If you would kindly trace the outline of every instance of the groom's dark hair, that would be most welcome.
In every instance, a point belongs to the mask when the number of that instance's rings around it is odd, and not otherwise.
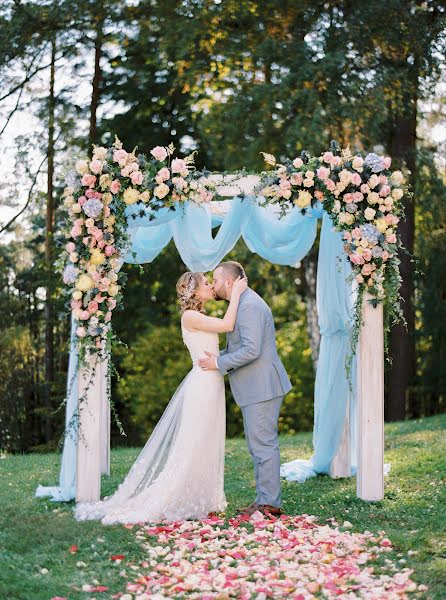
[[[225,271],[226,275],[228,275],[235,280],[238,276],[243,278],[246,277],[245,271],[241,264],[235,261],[227,261],[219,264],[216,268],[221,268]]]

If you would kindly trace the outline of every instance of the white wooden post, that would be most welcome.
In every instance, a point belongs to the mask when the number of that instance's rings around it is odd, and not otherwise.
[[[107,394],[108,372],[108,362],[109,358],[108,358],[100,362],[101,396],[101,432],[100,436],[101,450],[101,474],[110,475],[110,429],[111,425],[110,404]]]
[[[363,319],[364,323],[360,334],[359,347],[358,378],[358,464],[357,483],[357,496],[363,500],[374,501],[383,499],[384,495],[384,342],[383,319],[383,306],[381,302],[375,309],[370,303],[371,296],[366,292],[363,302]]]
[[[101,470],[101,424],[102,418],[101,414],[102,402],[102,368],[100,359],[96,358],[90,370],[80,367],[78,381],[79,415],[79,429],[77,453],[77,475],[76,502],[92,502],[100,500]]]

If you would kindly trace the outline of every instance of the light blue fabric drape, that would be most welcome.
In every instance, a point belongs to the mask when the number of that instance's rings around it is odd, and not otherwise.
[[[351,309],[353,300],[351,286],[347,281],[351,269],[343,251],[341,234],[334,231],[329,216],[323,212],[320,205],[307,211],[304,216],[296,207],[280,220],[270,207],[260,207],[254,197],[235,197],[225,218],[211,215],[209,206],[190,203],[154,212],[132,206],[126,208],[131,243],[123,262],[134,263],[152,262],[173,237],[181,257],[189,270],[196,271],[211,271],[232,249],[240,237],[244,239],[249,249],[273,263],[293,266],[307,254],[313,245],[317,230],[317,220],[323,215],[318,268],[318,286],[317,301],[321,334],[321,344],[315,389],[314,457],[309,461],[293,461],[297,480],[303,480],[318,473],[326,473],[339,445],[348,397],[348,386],[344,369],[345,358],[348,348]],[[75,497],[76,461],[76,441],[66,437],[64,446],[59,486],[55,488],[38,488],[39,495],[52,495],[54,500],[67,500]],[[67,404],[67,424],[77,405],[77,384],[71,388]],[[69,379],[77,362],[75,343],[71,341]],[[212,228],[220,224],[215,239],[212,235]],[[355,410],[355,404],[350,401],[350,411]]]
[[[77,439],[77,433],[72,421],[74,420],[78,404],[78,379],[77,372],[78,354],[75,331],[76,323],[72,316],[71,323],[71,333],[69,362],[67,378],[67,389],[65,423],[65,432],[70,432],[65,435],[59,481],[59,486],[45,486],[39,485],[36,491],[36,497],[51,496],[53,501],[68,501],[76,497]]]
[[[351,394],[345,369],[345,361],[349,351],[352,310],[355,298],[355,288],[349,281],[351,269],[343,248],[342,234],[334,230],[330,216],[324,212],[321,233],[318,262],[317,285],[317,310],[321,337],[318,364],[315,383],[313,444],[314,453],[310,460],[296,460],[281,466],[281,474],[288,479],[301,482],[320,473],[329,473],[331,463],[337,452],[342,433],[347,403],[349,407],[351,433],[351,446],[354,455],[351,460],[352,474],[356,466],[356,358],[354,358],[352,368]]]

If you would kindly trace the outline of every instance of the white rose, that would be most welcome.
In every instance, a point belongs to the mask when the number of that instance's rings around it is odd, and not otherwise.
[[[404,181],[404,177],[402,172],[400,171],[396,171],[394,172],[393,172],[390,178],[392,183],[393,183],[396,185],[401,185]]]
[[[86,174],[84,173],[88,172],[89,168],[88,162],[85,160],[78,160],[76,163],[75,167],[77,172],[81,175]]]
[[[364,215],[367,220],[373,220],[374,216],[375,216],[376,212],[375,210],[369,207],[364,211]]]
[[[393,199],[398,200],[400,200],[403,196],[403,190],[400,188],[396,188],[394,189],[393,189],[391,194]]]

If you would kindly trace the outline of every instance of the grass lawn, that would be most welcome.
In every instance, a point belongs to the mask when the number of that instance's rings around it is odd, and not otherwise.
[[[54,485],[57,481],[61,456],[53,454],[0,456],[0,598],[12,600],[48,600],[56,595],[71,599],[104,599],[124,590],[125,582],[132,578],[127,562],[137,563],[145,558],[132,530],[121,526],[104,526],[96,522],[77,523],[72,516],[73,503],[61,504],[33,497],[37,484]],[[392,464],[391,473],[386,477],[385,498],[382,502],[366,503],[356,498],[354,478],[347,480],[332,480],[328,477],[319,477],[302,484],[284,483],[284,509],[291,514],[305,513],[318,516],[321,522],[333,516],[341,524],[346,520],[353,524],[352,531],[385,531],[395,547],[397,563],[416,569],[411,579],[430,586],[425,598],[446,600],[446,415],[416,421],[386,424],[386,461]],[[250,502],[254,496],[252,465],[243,439],[227,441],[226,476],[226,493],[229,504],[228,516],[234,515],[236,507]],[[112,477],[103,479],[102,487],[103,495],[109,495],[122,480],[136,457],[140,449],[116,449],[111,454]],[[311,453],[311,434],[281,437],[282,460],[310,457]],[[108,586],[109,592],[89,593],[80,591],[84,583]],[[120,553],[126,556],[120,565],[109,558]],[[79,547],[75,553],[69,552],[72,545]]]

